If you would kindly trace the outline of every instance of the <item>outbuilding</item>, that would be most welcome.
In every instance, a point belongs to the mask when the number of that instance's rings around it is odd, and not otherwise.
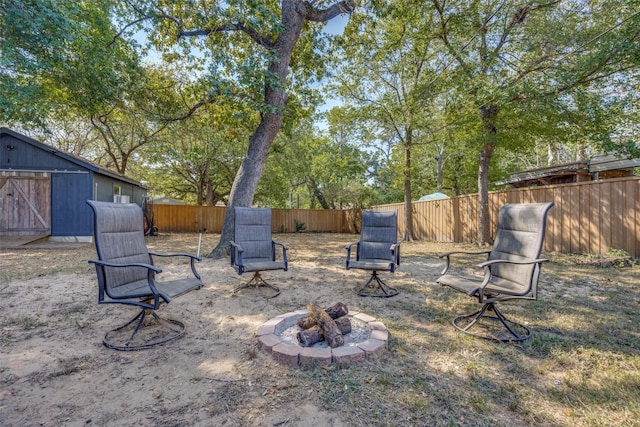
[[[0,128],[0,236],[21,236],[48,237],[52,240],[69,241],[89,241],[93,233],[92,213],[85,200],[92,200],[142,204],[147,190],[141,183],[103,168],[93,163],[69,154],[22,134],[6,128]]]

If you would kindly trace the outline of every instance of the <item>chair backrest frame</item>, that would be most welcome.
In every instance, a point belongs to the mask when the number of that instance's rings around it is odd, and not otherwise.
[[[130,264],[139,263],[153,265],[152,258],[147,248],[144,233],[144,224],[142,208],[135,204],[119,204],[88,200],[87,203],[94,212],[94,237],[96,250],[99,260],[116,264]],[[105,291],[109,294],[109,288],[115,289],[133,282],[148,279],[149,271],[144,268],[110,268],[106,267],[102,270],[104,275],[103,280],[99,280],[101,298]]]
[[[545,203],[504,204],[499,211],[497,228],[493,246],[488,257],[488,261],[497,260],[522,261],[532,261],[540,258],[546,232],[546,223],[547,215],[553,203]],[[532,298],[536,297],[538,279],[540,268],[539,263],[521,265],[508,263],[499,263],[491,266],[492,281],[496,278],[506,280],[516,285],[515,293],[527,294]]]
[[[398,264],[398,255],[393,255],[390,250],[391,246],[397,244],[397,211],[362,210],[362,220],[361,233],[357,251],[357,260],[369,259],[386,260],[392,261],[394,264]]]
[[[267,208],[256,208],[234,207],[234,242],[242,247],[243,251],[242,257],[245,262],[252,259],[260,259],[269,258],[275,262],[275,249],[272,234],[271,225],[272,216],[271,209]]]

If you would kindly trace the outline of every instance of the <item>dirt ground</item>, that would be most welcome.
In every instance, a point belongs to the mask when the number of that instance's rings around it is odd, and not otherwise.
[[[133,316],[136,308],[119,305],[98,305],[96,275],[87,260],[96,256],[92,245],[57,246],[48,248],[2,249],[0,285],[0,426],[292,426],[309,427],[367,425],[366,419],[352,420],[348,412],[333,411],[313,385],[314,372],[302,372],[276,363],[268,353],[257,348],[256,332],[263,323],[278,315],[302,309],[312,300],[326,307],[342,301],[352,310],[367,313],[386,323],[392,337],[399,319],[416,316],[413,322],[422,334],[453,341],[454,331],[446,322],[422,322],[418,312],[434,295],[435,281],[443,264],[434,255],[454,246],[419,242],[402,244],[402,262],[396,274],[386,274],[387,281],[400,290],[400,295],[387,299],[357,297],[354,289],[368,278],[366,271],[345,270],[345,245],[358,239],[353,234],[279,234],[275,238],[289,245],[289,271],[264,272],[265,279],[279,286],[282,292],[277,298],[267,299],[250,289],[234,296],[231,289],[250,278],[248,274],[239,277],[226,259],[205,259],[196,266],[206,286],[164,305],[159,314],[184,321],[188,329],[184,337],[149,350],[120,352],[102,346],[103,333]],[[149,249],[165,253],[198,252],[198,235],[162,235],[148,238]],[[385,365],[402,372],[406,362],[401,358],[419,358],[424,349],[417,348],[387,353],[374,363],[366,362],[357,369],[374,371]],[[188,269],[185,264],[157,261],[169,277]],[[216,245],[218,235],[204,235],[199,249],[203,256]],[[336,372],[337,388],[349,386],[341,383]]]
[[[257,349],[256,332],[260,325],[275,316],[304,308],[312,300],[325,307],[341,301],[352,311],[364,311],[376,316],[394,309],[383,299],[367,299],[368,307],[362,307],[363,300],[353,290],[367,278],[366,272],[344,269],[345,244],[358,239],[352,235],[287,234],[275,237],[289,245],[289,271],[263,272],[264,278],[280,287],[282,295],[268,300],[250,288],[234,296],[231,289],[250,278],[248,274],[240,276],[230,267],[228,259],[205,259],[196,266],[206,286],[174,300],[159,311],[164,316],[179,319],[187,325],[186,335],[178,340],[145,351],[121,352],[105,348],[101,342],[104,332],[134,315],[134,308],[120,305],[97,305],[96,275],[86,261],[96,255],[92,245],[72,245],[68,250],[61,243],[45,249],[5,250],[3,254],[4,279],[0,291],[0,305],[3,319],[2,344],[0,351],[0,424],[5,426],[154,425],[222,425],[237,426],[252,425],[341,426],[349,423],[315,403],[312,389],[291,395],[292,385],[284,373],[290,369],[273,361],[270,355]],[[404,264],[388,281],[402,290],[393,302],[398,305],[408,298],[425,297],[402,291],[407,285],[432,286],[440,264],[432,259]],[[148,237],[150,250],[168,253],[183,251],[195,254],[199,248],[197,234]],[[17,262],[19,269],[43,268],[36,278],[14,279],[8,276],[12,258],[23,258]],[[82,273],[66,273],[64,266],[54,267],[50,274],[45,266],[69,254],[76,257],[74,268]],[[187,265],[158,262],[168,277],[187,270]],[[219,236],[205,235],[201,243],[201,256],[212,250]]]

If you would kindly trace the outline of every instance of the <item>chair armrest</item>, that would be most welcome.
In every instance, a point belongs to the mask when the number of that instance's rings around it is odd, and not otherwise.
[[[459,254],[466,255],[489,255],[491,251],[489,250],[472,252],[466,251],[452,251],[440,254],[438,258],[446,258],[445,262],[445,266],[440,274],[442,275],[446,274],[446,273],[450,267],[451,261],[451,256],[454,255],[461,255]]]
[[[89,263],[94,264],[98,266],[109,267],[119,268],[132,267],[140,267],[145,268],[154,272],[155,273],[161,273],[162,271],[161,269],[152,265],[148,264],[140,263],[120,264],[102,261],[100,260],[88,260]]]
[[[476,292],[480,302],[484,301],[484,289],[489,283],[491,279],[492,275],[490,266],[497,264],[510,264],[521,265],[540,264],[544,262],[548,262],[548,259],[544,259],[538,258],[540,259],[521,261],[523,260],[506,260],[500,259],[487,261],[482,263],[477,266],[484,269],[484,277],[483,281],[478,288],[474,289],[467,294],[472,297]]]
[[[242,264],[242,256],[243,250],[242,246],[231,240],[230,243],[231,246],[230,261],[231,266],[241,266]]]
[[[95,264],[99,282],[102,282],[101,286],[106,286],[105,281],[105,274],[104,267],[117,268],[125,268],[136,267],[145,268],[147,271],[147,281],[150,291],[154,296],[153,300],[154,304],[152,305],[141,303],[137,305],[149,308],[157,309],[159,306],[161,297],[166,303],[169,303],[171,299],[166,295],[159,292],[155,285],[154,278],[155,274],[163,272],[161,269],[152,265],[143,263],[136,263],[120,264],[108,262],[100,260],[88,260],[88,263]],[[198,275],[197,279],[201,279]]]
[[[483,251],[472,252],[464,251],[452,251],[440,254],[438,258],[448,257],[452,255],[464,254],[465,255],[477,255],[488,254],[492,251],[488,250]]]
[[[288,250],[290,248],[285,244],[275,240],[272,240],[272,241],[274,245],[278,245],[282,247],[283,247],[284,250]]]
[[[287,271],[288,266],[288,262],[287,253],[288,247],[287,245],[282,243],[275,240],[272,240],[273,250],[273,255],[274,259],[273,259],[275,262],[275,247],[276,245],[281,247],[282,249],[282,253],[283,261],[285,265],[285,271]]]
[[[153,256],[164,257],[188,257],[193,259],[198,262],[201,261],[201,258],[194,255],[184,253],[170,254],[162,254],[153,252],[149,252],[149,254]]]
[[[540,259],[529,260],[523,261],[525,260],[510,260],[498,259],[494,260],[486,261],[477,265],[478,267],[483,268],[496,264],[514,264],[518,265],[537,264],[550,261],[547,259],[538,258]]]
[[[393,256],[395,265],[400,265],[400,243],[395,243],[397,244],[392,244],[390,248],[392,255]]]
[[[189,258],[190,263],[190,267],[195,277],[200,281],[201,278],[195,267],[194,261],[200,262],[201,258],[194,255],[184,253],[172,254],[164,254],[149,252],[150,255],[155,256],[168,258],[169,257],[185,257]]]
[[[356,247],[359,245],[360,241],[358,241],[346,245],[345,248],[347,252],[346,261],[346,268],[349,269],[349,266],[351,254],[351,249],[353,245],[356,245]]]

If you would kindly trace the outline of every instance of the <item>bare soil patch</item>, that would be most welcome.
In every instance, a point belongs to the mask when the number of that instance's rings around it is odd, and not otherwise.
[[[183,338],[145,351],[119,352],[102,346],[103,333],[136,314],[133,307],[97,304],[96,274],[86,261],[96,257],[93,245],[2,248],[0,264],[0,424],[4,426],[271,426],[524,425],[640,425],[640,397],[636,394],[640,378],[638,266],[602,268],[584,265],[584,257],[555,256],[557,260],[544,267],[539,302],[510,304],[505,313],[532,325],[535,339],[523,345],[506,345],[475,339],[456,333],[450,322],[455,315],[475,309],[474,300],[434,284],[442,265],[436,254],[453,249],[474,249],[470,246],[421,242],[402,243],[402,262],[396,274],[381,273],[401,294],[388,299],[358,297],[354,290],[368,279],[365,271],[344,269],[345,245],[358,239],[352,234],[278,234],[274,238],[289,245],[290,269],[286,272],[264,272],[265,279],[279,286],[282,294],[269,300],[248,289],[233,297],[232,289],[251,276],[238,276],[225,259],[204,259],[197,267],[206,286],[161,308],[160,315],[179,319],[188,326]],[[380,359],[352,366],[334,366],[313,370],[292,369],[279,364],[257,346],[256,333],[261,324],[277,315],[303,309],[312,300],[325,307],[342,301],[352,310],[371,314],[383,322],[390,332],[389,349]],[[155,252],[198,252],[198,234],[148,236],[148,246]],[[187,265],[157,260],[167,275],[178,275]],[[218,235],[204,234],[200,254],[205,255],[217,244]]]

